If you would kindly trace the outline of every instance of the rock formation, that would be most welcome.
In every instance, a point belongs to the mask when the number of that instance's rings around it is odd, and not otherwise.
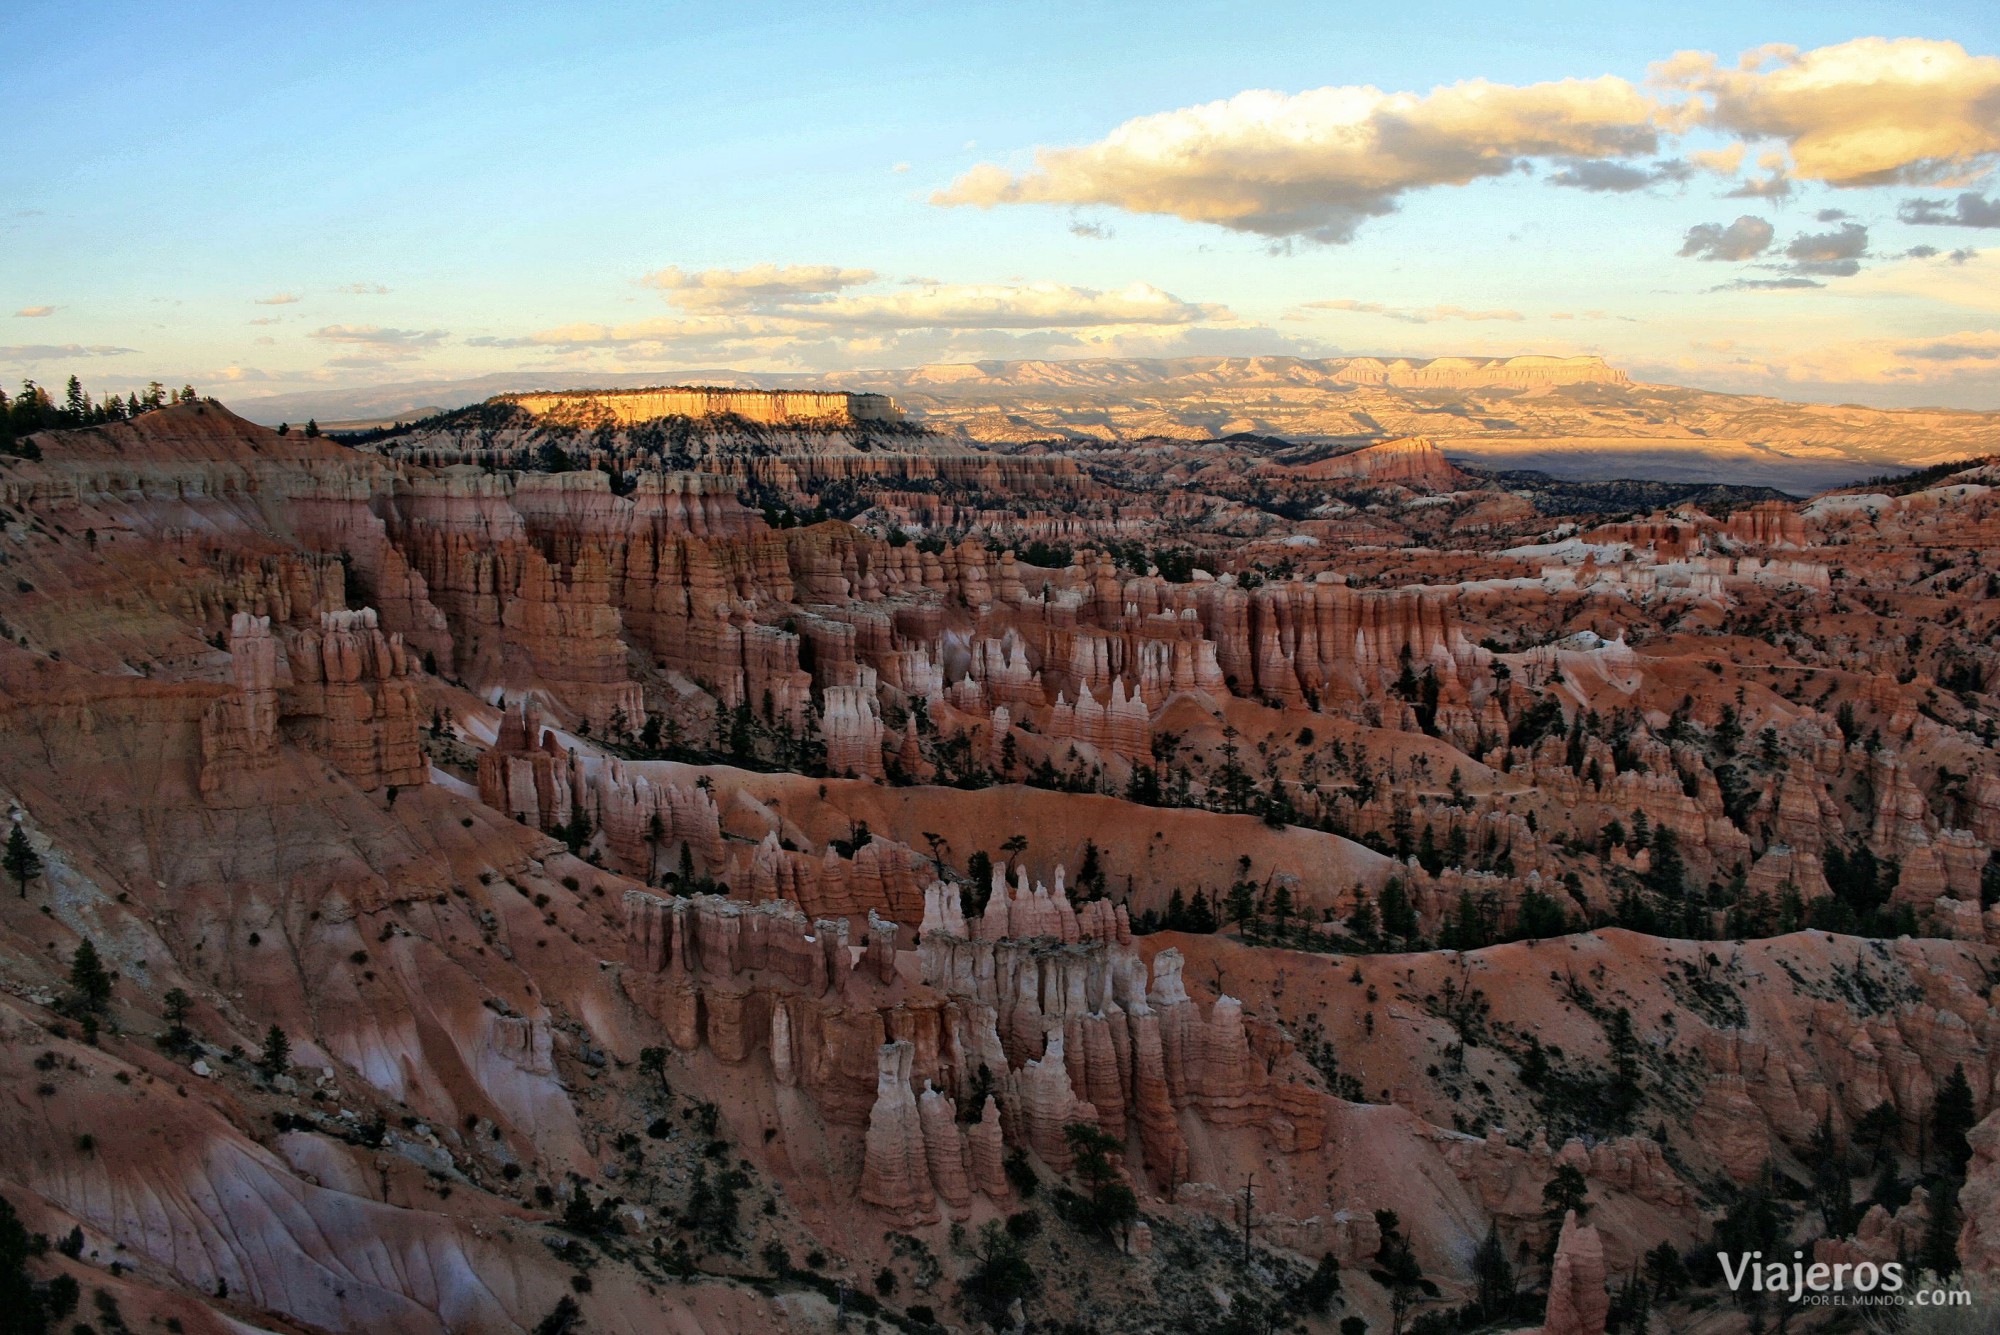
[[[1573,1209],[1565,1215],[1550,1273],[1548,1305],[1542,1335],[1604,1335],[1610,1306],[1603,1246],[1596,1228],[1579,1222]]]

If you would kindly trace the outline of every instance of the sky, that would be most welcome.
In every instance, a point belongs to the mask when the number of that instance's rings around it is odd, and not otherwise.
[[[1987,3],[1357,6],[1304,3],[469,5],[13,4],[8,23],[15,58],[0,91],[0,378],[123,391],[156,379],[231,398],[523,371],[582,386],[595,374],[719,368],[823,372],[1016,357],[1599,354],[1641,379],[1817,401],[2000,409],[2000,5]]]

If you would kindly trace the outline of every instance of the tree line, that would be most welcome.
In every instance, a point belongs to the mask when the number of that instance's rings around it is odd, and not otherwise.
[[[93,426],[132,419],[148,412],[173,404],[198,402],[200,396],[191,385],[171,391],[158,381],[151,382],[143,393],[135,391],[121,398],[116,392],[93,399],[76,375],[69,376],[61,402],[32,379],[24,380],[19,393],[11,398],[0,390],[0,450],[25,457],[39,457],[39,449],[25,439],[42,430]]]

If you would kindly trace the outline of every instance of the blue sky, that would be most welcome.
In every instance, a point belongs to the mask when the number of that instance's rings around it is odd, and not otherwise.
[[[1805,398],[2000,407],[2000,226],[2000,186],[2000,22],[1992,5],[1687,6],[1629,15],[1601,5],[1340,7],[1301,5],[438,6],[17,5],[8,27],[19,59],[0,92],[13,150],[0,163],[0,375],[57,380],[75,370],[95,389],[189,380],[225,397],[524,369],[581,382],[592,372],[717,367],[824,370],[993,357],[1203,353],[1600,353],[1646,378]]]

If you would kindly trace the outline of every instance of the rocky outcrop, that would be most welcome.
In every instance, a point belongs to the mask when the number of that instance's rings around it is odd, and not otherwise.
[[[908,1042],[894,1041],[881,1046],[876,1099],[869,1117],[866,1139],[866,1155],[859,1192],[860,1198],[908,1226],[937,1218],[921,1114],[910,1087],[912,1047]]]
[[[427,782],[429,766],[420,741],[421,716],[409,658],[399,635],[383,635],[374,609],[322,613],[318,629],[299,632],[290,641],[293,686],[283,694],[285,718],[300,721],[311,745],[364,790]]]
[[[1603,1244],[1596,1228],[1581,1223],[1573,1210],[1566,1213],[1557,1245],[1549,1279],[1549,1295],[1542,1335],[1604,1335],[1610,1307]]]
[[[899,421],[902,415],[885,395],[821,391],[784,391],[704,387],[666,387],[651,389],[508,395],[503,400],[534,416],[581,426],[595,426],[601,423],[631,424],[671,417],[701,418],[727,416],[770,425],[883,423]]]
[[[695,785],[656,781],[613,760],[605,762],[585,784],[587,803],[612,865],[651,884],[663,869],[677,871],[682,864],[681,849],[687,850],[687,862],[697,874],[710,874],[724,866],[724,850],[719,810],[712,795]],[[511,764],[527,764],[531,783],[534,758],[517,752]],[[503,771],[510,762],[504,752],[494,769]],[[496,775],[496,786],[507,781]]]
[[[276,685],[278,643],[271,633],[269,617],[239,611],[232,618],[230,633],[232,691],[214,701],[201,717],[199,783],[203,795],[213,802],[234,805],[254,800],[260,782],[277,764],[280,707]]]
[[[544,728],[539,710],[525,699],[504,714],[496,732],[495,744],[479,756],[478,787],[482,802],[542,831],[570,824],[576,807],[583,799],[583,771],[574,754],[563,747],[553,730]]]
[[[820,727],[826,750],[828,770],[838,775],[879,778],[883,776],[883,726],[876,709],[871,670],[869,683],[850,686],[827,687],[821,714]]]
[[[1453,467],[1430,438],[1412,437],[1385,441],[1321,459],[1287,465],[1287,472],[1316,479],[1356,479],[1429,488],[1449,488],[1464,482],[1465,475]]]
[[[1964,1223],[1957,1245],[1960,1262],[1968,1273],[1989,1278],[2000,1277],[2000,1111],[1985,1117],[1967,1136],[1974,1153],[1958,1201]]]

